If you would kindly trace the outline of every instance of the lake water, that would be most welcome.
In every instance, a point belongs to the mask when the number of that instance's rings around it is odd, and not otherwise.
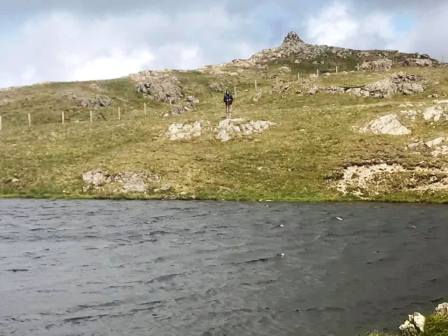
[[[0,335],[83,335],[127,336],[142,335],[337,335],[357,335],[371,329],[394,328],[412,311],[429,312],[440,302],[448,299],[448,207],[442,206],[385,204],[271,204],[208,202],[68,201],[4,200],[0,202]]]

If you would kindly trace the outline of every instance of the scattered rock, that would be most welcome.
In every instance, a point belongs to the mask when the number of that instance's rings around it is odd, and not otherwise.
[[[225,119],[220,122],[216,131],[217,132],[216,139],[221,140],[223,143],[232,139],[236,136],[246,136],[251,135],[257,133],[261,133],[267,130],[271,127],[275,125],[275,123],[268,121],[258,120],[260,121],[252,121],[246,122],[245,119],[240,118],[238,119]]]
[[[448,190],[448,168],[422,167],[418,166],[412,167],[405,167],[396,163],[366,163],[364,164],[348,166],[342,172],[336,187],[338,191],[344,194],[352,194],[361,197],[372,195],[382,195],[390,192],[417,191],[425,192],[429,191]]]
[[[175,123],[170,125],[167,132],[166,131],[166,135],[171,141],[186,140],[190,140],[194,138],[202,136],[203,125],[203,121],[195,121],[194,123],[190,124]]]
[[[116,174],[112,174],[106,171],[97,169],[83,173],[82,178],[84,185],[83,192],[99,191],[103,191],[115,193],[145,193],[150,189],[154,189],[154,186],[160,184],[160,177],[156,175],[138,172],[121,172]]]
[[[368,92],[368,96],[372,97],[381,98],[387,98],[399,93],[406,95],[409,95],[417,93],[422,93],[424,90],[423,79],[415,75],[411,75],[401,73],[393,75],[389,78],[372,83],[367,85],[360,90]]]
[[[367,61],[363,62],[361,66],[361,70],[372,71],[390,71],[392,67],[393,63],[392,60],[388,59],[377,59],[379,60]]]
[[[435,105],[425,109],[423,112],[423,117],[425,121],[429,121],[438,122],[443,119],[444,120],[448,120],[448,113],[446,113],[446,107],[443,105]]]
[[[428,67],[432,67],[434,64],[433,60],[429,59],[430,58],[425,59],[413,58],[407,58],[402,64],[405,66],[411,66]]]
[[[370,122],[364,127],[359,131],[362,133],[367,133],[391,135],[406,135],[412,133],[409,129],[402,125],[398,118],[396,114],[388,114]]]
[[[193,96],[188,96],[186,99],[187,102],[192,104],[194,105],[199,104],[200,100],[199,102],[199,99]]]
[[[112,100],[110,97],[103,95],[96,95],[92,97],[80,96],[82,97],[76,96],[78,95],[73,94],[71,98],[77,101],[78,101],[80,106],[84,108],[91,109],[95,109],[108,107],[112,105]]]

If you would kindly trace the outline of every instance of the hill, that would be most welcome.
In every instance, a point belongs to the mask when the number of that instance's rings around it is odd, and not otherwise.
[[[0,172],[0,194],[5,197],[141,198],[255,200],[373,200],[445,202],[448,195],[448,77],[448,67],[425,55],[379,50],[362,51],[304,43],[296,33],[288,33],[280,47],[261,51],[250,58],[190,71],[145,71],[115,80],[42,84],[0,90]],[[227,121],[221,95],[226,88],[235,93],[233,119]]]

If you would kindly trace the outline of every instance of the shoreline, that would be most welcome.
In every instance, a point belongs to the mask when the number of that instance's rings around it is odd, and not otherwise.
[[[384,198],[375,199],[343,198],[339,199],[318,197],[288,198],[273,198],[261,199],[238,197],[233,198],[211,197],[183,196],[165,197],[157,195],[143,197],[135,195],[82,195],[76,194],[72,195],[62,194],[19,194],[0,194],[0,200],[9,200],[13,199],[22,200],[51,200],[86,201],[90,200],[95,201],[165,201],[178,201],[189,202],[193,201],[208,202],[231,202],[254,203],[284,203],[299,204],[297,203],[312,204],[330,203],[339,204],[397,204],[420,205],[448,205],[448,200],[423,200]]]

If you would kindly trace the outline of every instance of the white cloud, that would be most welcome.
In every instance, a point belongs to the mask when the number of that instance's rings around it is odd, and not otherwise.
[[[43,81],[64,81],[114,78],[145,69],[173,68],[186,69],[196,68],[210,62],[222,61],[241,56],[249,49],[246,43],[243,48],[239,43],[223,46],[221,34],[229,34],[228,38],[235,34],[241,25],[234,21],[218,6],[199,11],[173,15],[158,13],[133,13],[122,16],[108,16],[94,19],[90,18],[86,19],[79,15],[58,12],[37,16],[26,22],[16,33],[15,38],[0,40],[0,50],[8,50],[8,54],[0,63],[0,87],[28,84]],[[210,23],[205,27],[204,22]]]
[[[399,35],[394,26],[392,16],[382,12],[377,12],[365,14],[355,13],[351,7],[346,3],[340,2],[333,2],[330,6],[324,7],[322,11],[315,16],[310,17],[306,23],[306,32],[312,43],[323,44],[360,49],[377,48],[387,48],[391,47],[397,42]]]

